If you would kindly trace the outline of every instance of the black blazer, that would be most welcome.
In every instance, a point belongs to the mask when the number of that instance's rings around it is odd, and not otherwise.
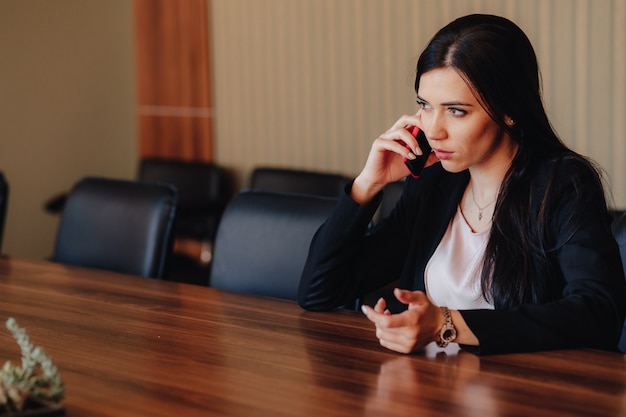
[[[596,180],[572,183],[572,170],[580,168],[570,162],[545,162],[537,171],[533,211],[530,216],[537,218],[550,171],[558,169],[559,187],[550,191],[554,195],[549,234],[556,249],[551,259],[553,266],[545,275],[546,285],[542,303],[520,305],[508,310],[463,310],[461,314],[480,342],[480,348],[464,347],[477,353],[527,351],[586,346],[615,350],[626,314],[626,288],[618,248],[610,229],[610,218],[607,212],[602,188]],[[401,199],[390,215],[368,233],[368,225],[380,202],[381,196],[367,206],[360,206],[349,197],[349,185],[331,216],[314,237],[300,283],[298,301],[302,307],[311,310],[329,310],[352,304],[361,296],[396,280],[401,288],[425,291],[424,272],[426,265],[444,234],[454,214],[469,180],[469,172],[449,173],[438,164],[426,169],[419,179],[407,178]],[[571,234],[566,227],[573,216],[585,219],[583,226]]]

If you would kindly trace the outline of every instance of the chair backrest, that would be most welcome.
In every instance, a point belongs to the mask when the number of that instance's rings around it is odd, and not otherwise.
[[[6,217],[8,198],[8,193],[9,191],[8,184],[2,172],[0,172],[0,253],[1,251],[3,238],[4,226]]]
[[[613,233],[618,245],[623,266],[625,279],[626,279],[626,212],[615,211],[611,213],[613,217],[612,228]],[[626,323],[625,321],[621,337],[618,347],[621,352],[626,353]]]
[[[312,237],[334,208],[337,199],[310,195],[247,191],[242,191],[231,200],[225,211],[217,231],[209,285],[221,289],[296,300],[300,277],[307,257]]]
[[[138,179],[142,181],[163,182],[174,185],[178,192],[178,211],[193,210],[225,205],[231,196],[231,185],[227,174],[223,168],[213,163],[193,162],[152,158],[140,160]]]
[[[89,177],[79,181],[70,192],[62,214],[53,256],[53,261],[73,265],[107,270],[157,278],[161,278],[164,272],[167,256],[171,246],[171,232],[177,204],[177,194],[175,188],[167,184]]]
[[[140,181],[161,182],[173,185],[178,190],[178,201],[176,229],[175,234],[181,236],[190,236],[198,238],[212,238],[223,209],[232,196],[232,186],[230,178],[224,168],[212,163],[192,162],[161,159],[145,159],[140,162],[138,177]]]
[[[290,169],[286,169],[265,167],[259,167],[254,170],[251,176],[250,185],[250,189],[260,191],[265,191],[304,194],[315,195],[329,197],[338,197],[343,191],[345,187],[351,179],[342,175],[330,173]]]

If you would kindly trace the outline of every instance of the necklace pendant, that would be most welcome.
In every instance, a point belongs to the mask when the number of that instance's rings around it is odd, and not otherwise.
[[[478,220],[481,221],[482,219],[483,214],[482,210],[479,210],[478,216]]]

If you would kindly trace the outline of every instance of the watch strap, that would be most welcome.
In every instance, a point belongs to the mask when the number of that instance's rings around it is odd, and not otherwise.
[[[451,342],[452,342],[456,339],[457,333],[455,328],[452,322],[450,311],[447,307],[440,307],[444,317],[445,322],[441,329],[439,333],[439,339],[437,342],[437,346],[444,348]]]

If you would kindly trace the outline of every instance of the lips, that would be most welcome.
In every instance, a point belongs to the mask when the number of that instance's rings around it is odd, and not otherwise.
[[[453,152],[446,151],[441,149],[434,149],[435,154],[438,160],[446,160],[450,158],[452,156]]]

